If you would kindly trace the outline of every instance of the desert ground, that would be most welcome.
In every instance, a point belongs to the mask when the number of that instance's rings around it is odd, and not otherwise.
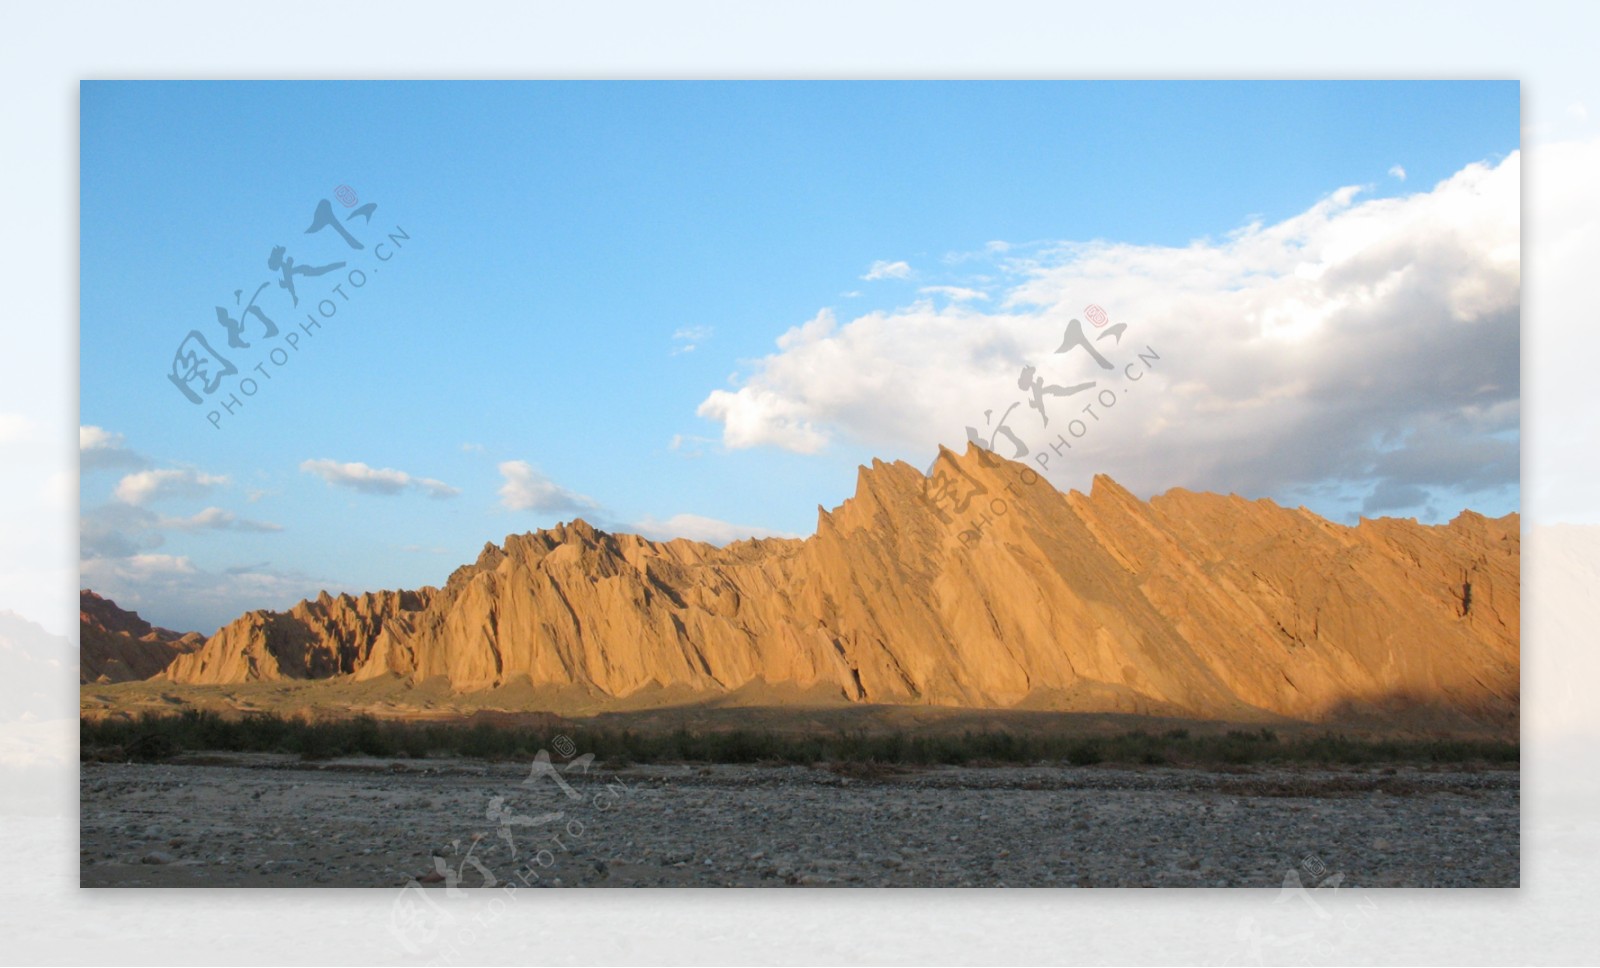
[[[581,758],[521,762],[353,757],[314,763],[280,754],[194,754],[155,764],[85,762],[81,769],[80,879],[83,887],[424,887],[445,895],[453,888],[726,886],[1057,887],[1516,887],[1519,879],[1519,774],[1515,769],[1238,767],[1212,770],[1065,765],[965,767],[670,765],[610,767]]]

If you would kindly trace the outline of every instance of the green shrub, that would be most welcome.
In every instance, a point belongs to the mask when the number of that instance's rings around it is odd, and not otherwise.
[[[1103,761],[1103,754],[1098,744],[1091,742],[1076,743],[1068,749],[1066,758],[1071,765],[1080,767],[1098,764]]]
[[[761,730],[649,733],[571,726],[566,730],[581,751],[607,763],[851,763],[916,766],[1066,762],[1079,767],[1097,764],[1208,766],[1273,763],[1353,766],[1394,763],[1515,765],[1521,759],[1516,742],[1461,740],[1408,741],[1352,738],[1338,733],[1304,733],[1283,738],[1271,729],[1235,729],[1201,734],[1181,727],[1154,734],[1142,730],[1092,737],[1069,733],[1005,732],[922,733],[845,731],[798,735]],[[161,760],[183,752],[221,751],[291,753],[310,759],[360,755],[423,758],[435,753],[487,759],[528,759],[555,739],[538,730],[489,724],[414,724],[363,717],[319,722],[259,713],[232,718],[192,709],[176,715],[145,714],[136,719],[80,721],[80,741],[84,759]]]

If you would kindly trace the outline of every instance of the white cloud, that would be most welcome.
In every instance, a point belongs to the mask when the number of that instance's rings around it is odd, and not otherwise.
[[[468,442],[462,444],[460,449],[464,452],[473,453],[481,453],[485,450],[482,444]]]
[[[196,571],[189,557],[159,554],[136,554],[109,566],[119,574],[149,578],[163,575],[192,574]],[[91,573],[106,573],[105,565],[97,563],[87,569]]]
[[[213,571],[196,565],[188,556],[142,553],[129,556],[85,559],[80,565],[80,585],[113,599],[123,608],[139,611],[142,617],[154,624],[182,631],[197,631],[208,634],[247,611],[262,608],[282,610],[302,599],[315,597],[321,589],[339,590],[337,586],[298,573],[275,570],[265,562]]]
[[[498,492],[503,506],[509,509],[548,512],[596,510],[598,506],[592,499],[559,486],[524,460],[500,462],[498,468],[505,482]]]
[[[140,505],[153,500],[176,497],[193,497],[202,495],[217,487],[229,484],[229,479],[225,476],[208,474],[190,469],[159,469],[141,471],[124,476],[115,487],[114,494],[117,499],[127,504]]]
[[[866,274],[859,278],[868,281],[875,281],[887,279],[894,279],[901,280],[909,278],[913,272],[911,267],[906,261],[888,261],[880,260],[873,263]]]
[[[1092,303],[1105,307],[1112,326],[1084,331],[1121,365],[1149,346],[1158,352],[1151,379],[1119,399],[1117,413],[1050,464],[1057,485],[1080,486],[1095,472],[1107,472],[1146,494],[1179,486],[1268,495],[1336,478],[1371,488],[1386,478],[1421,488],[1452,486],[1462,467],[1447,457],[1474,440],[1515,440],[1519,398],[1519,154],[1495,164],[1472,164],[1426,193],[1359,202],[1357,188],[1338,189],[1309,210],[1274,225],[1253,224],[1181,247],[1094,242],[1011,249],[989,245],[998,272],[1010,281],[988,312],[958,303],[869,312],[840,325],[826,312],[779,337],[777,348],[731,389],[711,391],[697,412],[720,423],[727,448],[772,446],[815,454],[837,437],[870,447],[876,454],[926,460],[938,443],[958,444],[969,425],[986,435],[1004,415],[1036,457],[1074,417],[1090,422],[1080,403],[1047,397],[1048,429],[1017,385],[1024,363],[1054,386],[1110,378],[1081,352],[1056,355],[1067,325]],[[1517,475],[1497,451],[1485,488],[1511,486]],[[1419,465],[1401,470],[1386,452],[1410,451]]]
[[[80,516],[79,539],[80,556],[84,559],[102,557],[118,558],[130,556],[161,546],[166,540],[157,528],[158,516],[143,508],[121,503],[111,503],[87,510]]]
[[[148,462],[145,458],[129,449],[122,434],[110,432],[98,426],[81,425],[79,429],[80,459],[80,471],[126,467],[144,467]]]
[[[920,287],[919,293],[931,295],[942,295],[956,302],[962,302],[978,300],[988,300],[989,296],[982,291],[966,287],[943,285]]]
[[[80,451],[84,451],[123,446],[125,439],[123,435],[107,431],[97,426],[89,425],[80,425],[79,431],[80,441]],[[0,423],[4,422],[5,415],[0,415]]]
[[[190,516],[164,516],[134,504],[114,502],[86,509],[79,518],[79,552],[82,559],[105,557],[112,558],[128,557],[158,548],[165,544],[167,533],[239,532],[270,533],[282,531],[282,527],[274,523],[241,518],[232,512],[216,507],[208,507]]]
[[[421,477],[412,479],[413,485],[422,490],[432,498],[441,499],[457,496],[461,493],[459,489],[439,480]]]
[[[345,486],[370,493],[398,494],[410,484],[410,477],[407,473],[392,469],[375,469],[361,462],[341,463],[327,459],[304,460],[300,466],[301,471],[317,475],[331,485]]]
[[[808,407],[780,393],[748,385],[732,393],[722,390],[713,391],[697,409],[697,415],[722,422],[724,446],[734,449],[770,445],[803,454],[816,453],[826,445],[828,437],[803,416]]]
[[[716,519],[692,514],[677,514],[665,520],[660,520],[648,515],[631,526],[638,534],[658,540],[670,540],[674,538],[687,538],[720,546],[740,539],[770,537],[795,538],[800,536],[791,533],[744,525],[739,525]]]
[[[389,468],[374,468],[360,462],[341,463],[327,458],[303,461],[299,468],[304,472],[320,477],[331,486],[345,487],[368,494],[395,495],[409,488],[419,490],[434,498],[449,498],[459,494],[460,490],[438,480],[413,476],[405,472]]]
[[[1401,181],[1405,181],[1407,177],[1406,169],[1397,163],[1388,170],[1389,175]]]
[[[704,455],[707,445],[713,445],[719,442],[715,439],[696,435],[674,434],[669,441],[669,449],[690,458],[696,458]]]
[[[277,524],[240,518],[232,512],[216,507],[208,507],[190,517],[161,517],[155,523],[155,527],[163,530],[188,531],[224,530],[267,533],[282,531],[282,527]]]
[[[677,345],[670,352],[670,356],[693,352],[699,344],[711,338],[714,333],[714,328],[709,326],[693,326],[676,329],[671,338]]]

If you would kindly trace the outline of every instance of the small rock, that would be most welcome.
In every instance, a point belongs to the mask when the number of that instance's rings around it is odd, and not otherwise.
[[[174,862],[175,858],[170,854],[160,851],[150,851],[141,858],[141,863],[155,865],[166,865]]]

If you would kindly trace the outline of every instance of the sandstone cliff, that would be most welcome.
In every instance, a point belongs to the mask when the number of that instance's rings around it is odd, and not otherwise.
[[[80,591],[80,683],[103,682],[118,682],[149,678],[158,674],[175,658],[199,649],[206,640],[197,633],[181,633],[151,626],[136,613],[119,608],[114,602],[86,589]]]
[[[1175,490],[1144,503],[1103,476],[1085,493],[1061,494],[1027,468],[971,447],[964,455],[942,450],[933,480],[903,462],[861,468],[855,496],[820,518],[811,538],[748,540],[720,548],[683,539],[666,542],[598,531],[582,520],[491,544],[438,589],[318,598],[281,613],[249,612],[161,673],[177,682],[213,683],[330,677],[444,679],[461,692],[515,683],[574,688],[618,700],[667,690],[710,698],[756,684],[828,691],[856,702],[1141,712],[1244,719],[1270,714],[1313,720],[1429,709],[1500,723],[1515,723],[1519,693],[1519,524],[1516,514],[1494,521],[1466,511],[1445,527],[1384,518],[1348,527],[1264,501]]]

